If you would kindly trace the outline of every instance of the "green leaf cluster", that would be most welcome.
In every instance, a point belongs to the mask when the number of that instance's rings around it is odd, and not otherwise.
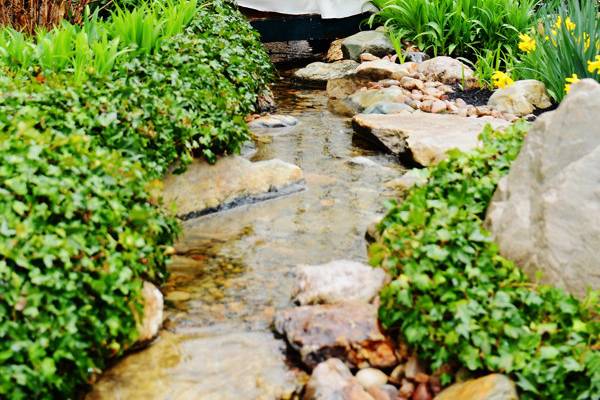
[[[435,55],[443,55],[468,58],[474,61],[480,52],[512,49],[516,48],[518,41],[518,34],[532,26],[534,8],[539,0],[373,0],[371,1],[379,10],[370,21],[384,24],[395,36],[414,43],[422,50]]]
[[[160,283],[166,277],[166,248],[172,244],[179,228],[175,219],[166,213],[155,196],[157,179],[171,169],[182,170],[194,155],[214,161],[218,154],[235,153],[249,136],[243,117],[252,111],[259,93],[265,89],[273,69],[253,29],[233,6],[223,1],[174,0],[139,4],[145,12],[118,9],[105,21],[93,16],[81,26],[66,24],[32,38],[8,29],[0,30],[0,399],[75,398],[94,374],[100,373],[110,358],[119,355],[136,340],[136,322],[141,317],[140,292],[143,278]]]
[[[488,126],[481,135],[484,146],[470,153],[451,152],[448,159],[431,168],[428,183],[412,189],[401,204],[394,203],[380,225],[381,239],[370,247],[371,263],[386,269],[394,279],[381,291],[380,319],[387,328],[397,329],[402,338],[434,369],[450,366],[461,366],[475,373],[493,371],[506,373],[516,380],[523,399],[598,399],[600,395],[600,326],[597,297],[593,293],[583,302],[558,289],[534,284],[511,262],[500,256],[497,246],[481,223],[499,179],[507,173],[511,163],[517,156],[527,129],[525,123],[518,123],[503,132],[495,132]]]
[[[171,245],[178,228],[177,222],[158,208],[158,200],[150,196],[146,174],[141,165],[121,156],[119,152],[97,146],[90,137],[79,133],[36,128],[38,121],[22,119],[0,124],[0,295],[0,397],[9,399],[70,398],[74,391],[87,381],[91,373],[100,372],[108,358],[121,353],[136,340],[136,316],[141,315],[140,292],[142,278],[158,282],[166,277],[166,247]]]

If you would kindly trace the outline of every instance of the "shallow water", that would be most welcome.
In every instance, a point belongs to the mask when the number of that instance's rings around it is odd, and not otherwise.
[[[285,344],[271,333],[272,318],[276,310],[291,306],[291,295],[294,284],[294,267],[299,264],[318,264],[337,259],[366,260],[365,228],[383,211],[383,201],[394,193],[384,191],[383,184],[401,174],[403,169],[394,159],[353,142],[352,131],[348,119],[332,115],[328,110],[324,91],[297,89],[283,83],[275,89],[280,113],[292,115],[299,119],[299,125],[288,129],[258,134],[258,149],[252,160],[278,158],[300,166],[305,174],[306,190],[280,198],[186,221],[183,235],[177,246],[178,255],[171,266],[171,277],[165,289],[168,319],[159,338],[150,347],[126,357],[105,373],[87,399],[159,399],[246,400],[289,398],[305,377],[285,359]],[[358,156],[366,157],[379,165],[353,165],[347,161]]]

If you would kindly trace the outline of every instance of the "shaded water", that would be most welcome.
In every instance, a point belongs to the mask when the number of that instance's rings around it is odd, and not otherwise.
[[[383,210],[384,199],[394,194],[385,191],[383,184],[401,174],[402,168],[391,158],[353,143],[351,128],[348,119],[332,115],[327,109],[327,100],[323,91],[295,89],[283,83],[275,89],[280,113],[294,115],[300,120],[298,126],[258,136],[258,150],[252,160],[277,158],[300,166],[304,171],[307,190],[287,196],[184,222],[184,234],[176,247],[178,252],[171,267],[171,277],[165,289],[168,319],[164,330],[152,346],[126,357],[106,373],[90,394],[88,399],[159,399],[246,400],[289,398],[303,379],[302,373],[289,365],[284,356],[285,345],[271,334],[272,318],[276,310],[289,307],[294,280],[293,273],[295,265],[324,263],[337,259],[366,260],[366,244],[364,238],[366,228]],[[379,165],[353,165],[347,161],[358,156],[366,157]]]

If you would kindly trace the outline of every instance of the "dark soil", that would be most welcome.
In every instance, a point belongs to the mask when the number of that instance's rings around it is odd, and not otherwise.
[[[465,91],[461,90],[459,86],[452,87],[456,92],[448,94],[449,100],[462,99],[468,104],[475,106],[482,106],[487,105],[489,99],[493,93],[493,91],[486,89],[474,89]]]

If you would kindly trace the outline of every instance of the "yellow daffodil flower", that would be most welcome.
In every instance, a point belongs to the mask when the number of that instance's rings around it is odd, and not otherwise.
[[[571,86],[572,84],[577,82],[580,80],[577,75],[578,74],[572,74],[572,76],[566,78],[565,91],[567,93],[569,93],[571,88]]]
[[[565,27],[566,27],[568,31],[572,32],[576,28],[576,24],[572,21],[570,17],[567,17],[565,20]]]
[[[560,28],[562,24],[562,17],[559,15],[556,20],[555,25],[556,29],[560,29]]]
[[[524,52],[528,53],[535,50],[536,48],[536,43],[534,39],[530,36],[526,34],[519,34],[519,37],[520,41],[518,45],[519,49]]]
[[[597,72],[600,73],[600,55],[598,55],[595,57],[595,61],[588,61],[588,71],[591,73]]]
[[[496,71],[492,76],[492,80],[494,87],[499,88],[504,88],[509,86],[514,82],[512,78],[507,74],[503,72],[499,71]]]

